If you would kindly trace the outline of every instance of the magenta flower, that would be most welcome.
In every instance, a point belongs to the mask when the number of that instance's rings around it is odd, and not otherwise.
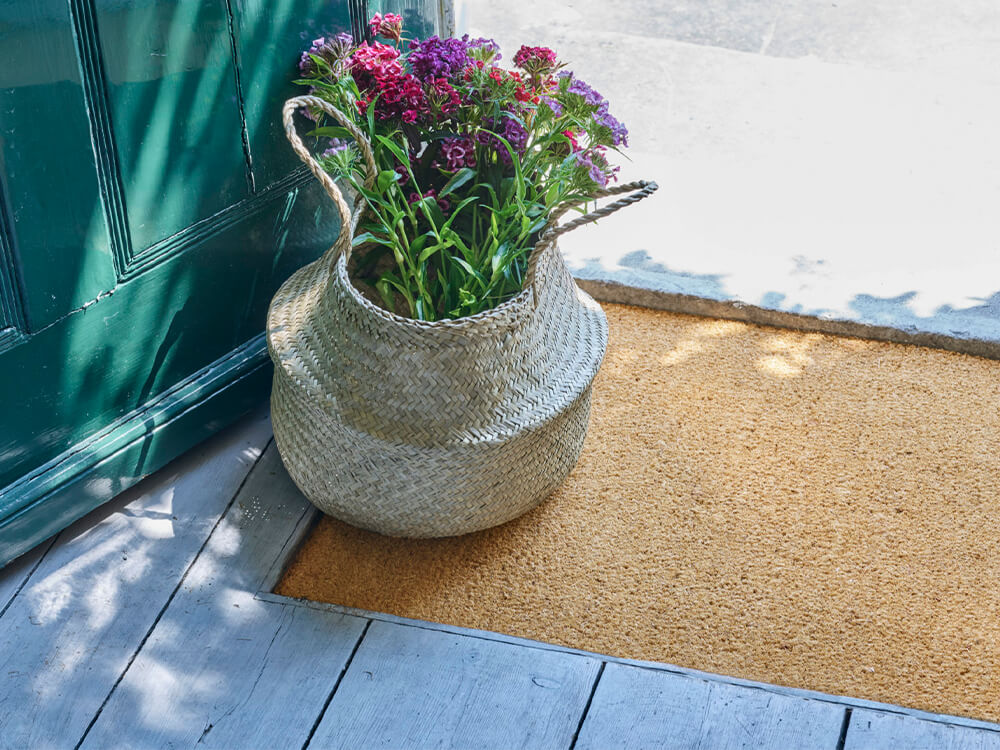
[[[514,63],[534,77],[540,77],[553,72],[558,66],[557,54],[552,50],[545,47],[530,47],[523,44],[513,58]]]
[[[444,138],[441,142],[441,155],[446,159],[446,168],[450,171],[456,171],[464,167],[476,167],[475,146],[471,138],[465,137]]]
[[[376,13],[369,22],[369,27],[373,35],[379,35],[397,42],[401,39],[403,21],[401,16],[397,14],[388,13],[384,15]]]
[[[426,88],[427,97],[432,107],[437,111],[444,115],[449,115],[455,112],[461,104],[461,100],[459,94],[448,82],[446,78],[437,78],[431,80]]]

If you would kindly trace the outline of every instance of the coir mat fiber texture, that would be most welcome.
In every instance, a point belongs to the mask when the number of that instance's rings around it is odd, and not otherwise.
[[[498,528],[459,538],[414,541],[386,538],[325,517],[302,547],[276,591],[282,594],[525,637],[622,657],[664,662],[716,673],[1000,721],[1000,363],[951,352],[776,329],[607,304],[611,335],[607,357],[595,384],[589,434],[579,463],[560,490],[532,513]]]

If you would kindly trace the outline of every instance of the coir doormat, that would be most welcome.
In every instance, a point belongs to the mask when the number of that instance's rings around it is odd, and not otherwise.
[[[561,489],[535,511],[501,527],[460,538],[413,541],[385,538],[324,517],[306,541],[276,591],[281,594],[524,637],[627,658],[659,661],[722,674],[1000,721],[1000,362],[923,348],[775,329],[607,304],[611,333],[607,358],[595,383],[590,431],[579,463]]]

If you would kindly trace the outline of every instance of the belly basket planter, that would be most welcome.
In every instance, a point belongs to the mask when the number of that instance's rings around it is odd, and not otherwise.
[[[559,227],[552,214],[527,259],[522,291],[495,307],[453,319],[427,321],[396,314],[361,294],[349,276],[352,240],[367,205],[359,199],[353,213],[329,173],[310,153],[296,132],[293,116],[298,108],[325,113],[350,134],[359,149],[366,187],[380,178],[368,138],[343,111],[314,96],[289,99],[283,112],[287,137],[338,208],[342,227],[335,243],[323,257],[295,273],[278,291],[268,312],[267,339],[275,370],[271,404],[275,441],[289,474],[310,501],[326,513],[354,525],[393,536],[436,537],[469,533],[511,520],[537,505],[559,485],[578,459],[588,422],[592,384],[607,344],[607,321],[600,307],[575,284],[555,243],[559,235],[644,197],[656,188],[653,183],[636,183],[595,191],[594,198],[627,192],[631,195]]]

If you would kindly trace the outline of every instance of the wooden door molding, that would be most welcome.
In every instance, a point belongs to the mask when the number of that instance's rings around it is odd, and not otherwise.
[[[109,107],[104,67],[97,29],[94,0],[69,0],[69,9],[81,74],[84,99],[89,120],[92,147],[95,158],[100,195],[108,231],[108,241],[116,275],[120,279],[133,258],[120,168]]]
[[[0,353],[15,345],[23,338],[25,331],[25,322],[23,312],[23,305],[17,279],[9,217],[7,206],[2,190],[0,190]]]

